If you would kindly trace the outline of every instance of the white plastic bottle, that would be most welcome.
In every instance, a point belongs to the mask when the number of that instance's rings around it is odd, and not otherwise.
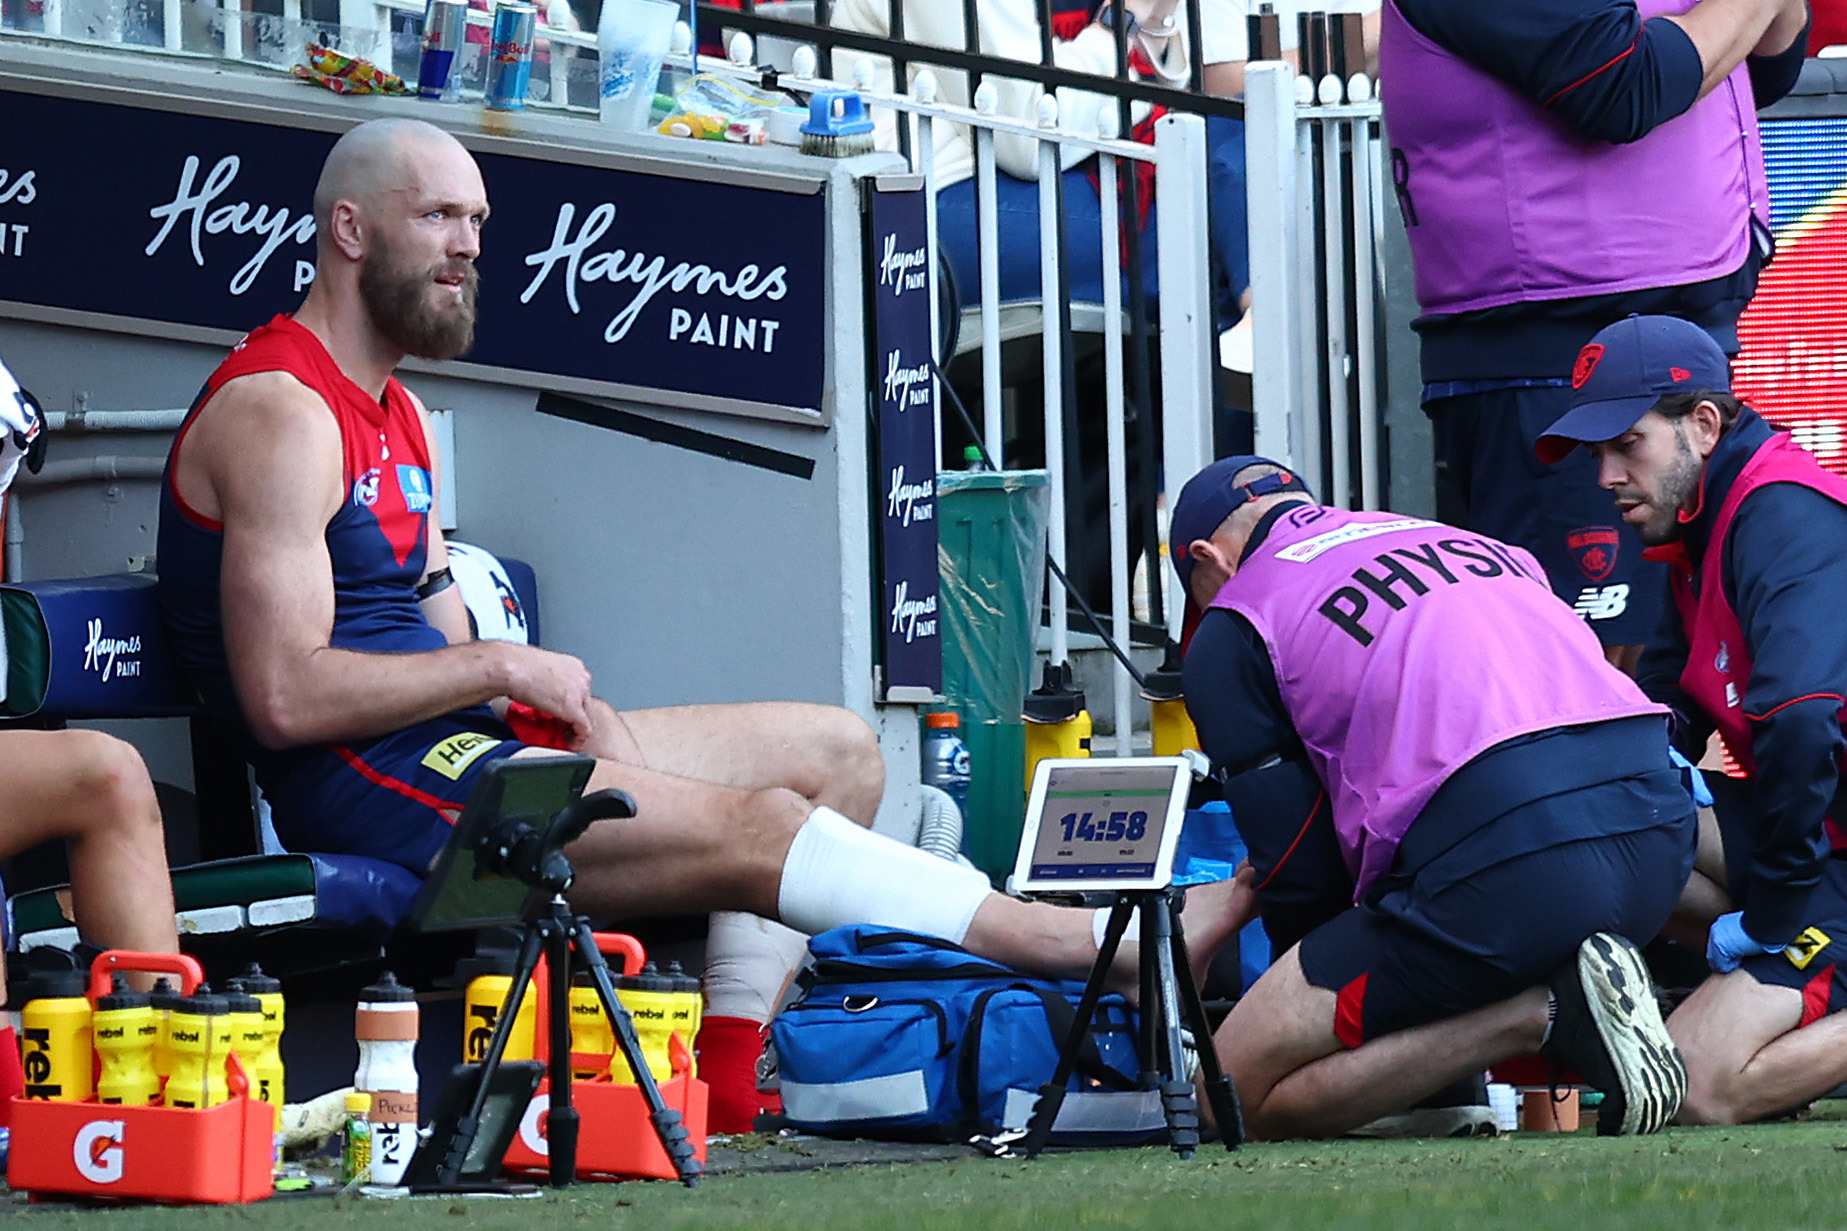
[[[399,1184],[418,1142],[418,1075],[414,1060],[419,1028],[419,1012],[412,990],[398,983],[389,971],[378,982],[363,989],[356,1013],[356,1035],[360,1057],[354,1081],[355,1090],[370,1095],[371,1151],[371,1183],[390,1187]]]

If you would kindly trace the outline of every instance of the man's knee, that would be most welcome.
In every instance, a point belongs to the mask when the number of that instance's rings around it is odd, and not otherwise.
[[[63,732],[57,754],[66,770],[73,829],[123,832],[123,826],[152,822],[158,828],[158,812],[151,780],[137,749],[124,741],[98,731],[78,730]]]

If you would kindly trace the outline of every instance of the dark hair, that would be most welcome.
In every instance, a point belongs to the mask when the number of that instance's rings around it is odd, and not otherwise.
[[[1711,402],[1720,412],[1721,432],[1728,430],[1734,425],[1744,404],[1730,392],[1702,391],[1695,393],[1679,393],[1663,395],[1652,408],[1665,417],[1671,419],[1680,419],[1690,415],[1701,402]]]

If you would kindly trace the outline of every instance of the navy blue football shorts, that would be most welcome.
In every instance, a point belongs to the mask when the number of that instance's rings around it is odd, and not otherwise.
[[[478,777],[488,766],[529,746],[484,706],[422,722],[393,734],[313,749],[286,772],[269,796],[277,835],[287,849],[367,856],[396,863],[424,875],[447,838]]]
[[[1403,847],[1394,868],[1368,888],[1363,901],[1305,936],[1298,949],[1308,983],[1337,994],[1335,1033],[1348,1048],[1392,1032],[1461,1015],[1541,984],[1593,933],[1610,931],[1642,944],[1657,935],[1689,878],[1694,852],[1694,812],[1676,773],[1662,770],[1573,790],[1516,807],[1485,829],[1416,866],[1406,866]],[[1542,847],[1507,857],[1507,826],[1554,830],[1565,814],[1597,809],[1650,818],[1643,828]]]
[[[1568,386],[1497,389],[1441,397],[1424,404],[1434,428],[1442,517],[1532,552],[1545,570],[1555,593],[1585,619],[1605,646],[1646,644],[1661,614],[1666,590],[1666,566],[1642,559],[1642,543],[1619,516],[1610,493],[1597,486],[1597,466],[1587,450],[1580,447],[1555,466],[1541,463],[1533,451],[1538,436],[1570,408]]]
[[[1847,859],[1838,854],[1825,862],[1823,875],[1812,896],[1804,919],[1804,929],[1782,954],[1746,958],[1741,967],[1760,983],[1794,988],[1804,995],[1800,1027],[1847,1008]]]

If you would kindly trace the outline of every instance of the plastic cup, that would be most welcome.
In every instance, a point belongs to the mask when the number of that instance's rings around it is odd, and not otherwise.
[[[668,0],[604,0],[598,27],[600,116],[603,121],[629,132],[644,127],[650,114],[663,61],[668,51],[679,7]]]

